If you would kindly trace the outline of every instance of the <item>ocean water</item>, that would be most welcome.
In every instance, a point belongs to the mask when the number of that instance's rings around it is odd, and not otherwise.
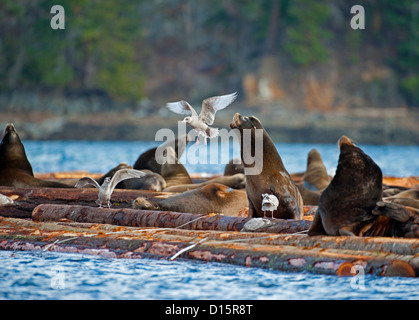
[[[341,300],[360,299],[419,299],[419,278],[389,278],[366,275],[360,278],[330,276],[305,273],[288,273],[270,270],[214,263],[202,263],[186,261],[111,259],[88,255],[47,252],[23,252],[0,251],[0,260],[2,264],[0,271],[0,299],[140,299],[175,299],[184,300],[195,299],[220,300],[317,299],[337,299]],[[78,170],[86,170],[90,172],[105,172],[122,162],[133,164],[141,153],[152,147],[158,146],[157,142],[140,142],[28,141],[24,141],[26,152],[35,172],[48,172]],[[419,175],[419,146],[359,146],[378,163],[386,175],[403,176]],[[285,165],[290,173],[305,171],[307,154],[314,146],[318,149],[329,172],[333,173],[336,167],[339,154],[336,145],[288,144],[276,144]],[[188,147],[181,159],[189,172],[215,174],[223,172],[225,163],[206,163],[189,164]],[[226,146],[230,158],[239,156],[238,150],[233,146]]]
[[[144,259],[111,259],[88,255],[47,252],[20,252],[0,251],[0,259],[2,263],[0,270],[0,299],[79,299],[83,300],[96,299],[163,299],[190,300],[194,299],[217,300],[275,300],[354,299],[419,299],[419,279],[403,278],[398,277],[388,278],[366,275],[362,281],[355,281],[350,277],[342,277],[301,273],[289,273],[224,264]]]
[[[151,148],[159,146],[160,142],[148,141],[107,141],[103,142],[75,141],[24,141],[27,156],[33,167],[34,172],[49,172],[79,170],[85,170],[89,172],[99,173],[106,172],[120,163],[124,162],[133,165],[140,154]],[[405,176],[419,175],[419,146],[387,146],[359,145],[380,166],[384,175]],[[228,144],[222,144],[218,149],[218,154],[212,155],[210,145],[205,148],[202,144],[197,147],[190,143],[180,159],[190,173],[222,174],[224,170],[225,164],[231,159],[240,157],[240,150],[238,145],[232,143]],[[277,143],[276,146],[281,156],[286,169],[291,173],[305,172],[308,152],[314,147],[318,150],[329,173],[333,174],[336,168],[339,155],[337,144],[301,144]]]

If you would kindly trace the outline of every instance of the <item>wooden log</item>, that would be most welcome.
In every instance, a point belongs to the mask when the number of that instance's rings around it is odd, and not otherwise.
[[[264,245],[258,244],[254,233],[244,233],[230,232],[226,234],[235,234],[242,241],[232,241],[225,238],[226,232],[178,230],[170,229],[142,229],[126,227],[122,229],[112,229],[107,225],[105,233],[102,225],[93,225],[89,227],[85,224],[69,226],[62,223],[40,223],[9,218],[0,218],[0,249],[7,250],[44,250],[101,255],[113,258],[162,258],[169,259],[193,243],[202,242],[193,248],[181,254],[180,258],[211,262],[212,261],[235,264],[251,267],[267,268],[285,271],[307,271],[317,273],[343,275],[353,275],[353,266],[359,266],[364,268],[364,272],[384,276],[414,276],[414,271],[408,260],[389,258],[385,253],[374,257],[355,250],[345,252],[300,248],[293,246],[271,245]],[[278,237],[278,234],[270,234],[269,237]]]
[[[181,213],[168,211],[159,211],[128,209],[127,208],[119,209],[97,208],[82,206],[69,206],[44,204],[36,207],[33,212],[32,218],[37,221],[58,221],[64,219],[80,222],[84,222],[119,225],[126,226],[145,227],[176,228],[185,225],[184,228],[194,230],[240,231],[245,223],[250,220],[250,218],[215,215],[209,216],[185,213]],[[275,225],[265,229],[272,233],[293,233],[308,230],[312,221],[300,220],[288,220],[276,219],[274,221]]]
[[[49,188],[22,188],[0,187],[0,193],[14,198],[17,205],[5,207],[0,207],[0,216],[24,218],[30,218],[33,210],[37,205],[45,203],[54,204],[76,204],[97,207],[96,201],[98,197],[98,190],[95,188],[73,189]],[[146,197],[164,196],[169,194],[160,192],[155,192],[144,190],[123,190],[115,189],[112,195],[111,201],[112,207],[119,207],[130,208],[134,199],[141,196]]]

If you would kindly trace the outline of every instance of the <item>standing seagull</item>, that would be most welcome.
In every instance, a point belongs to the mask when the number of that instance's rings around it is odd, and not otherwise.
[[[279,204],[278,198],[274,195],[270,194],[262,194],[262,199],[263,197],[262,204],[262,210],[264,213],[264,218],[266,218],[266,211],[271,211],[272,219],[274,219],[273,214],[273,213],[277,208]]]
[[[98,199],[96,202],[101,209],[104,203],[107,203],[108,208],[110,208],[110,199],[114,189],[118,183],[124,180],[132,178],[140,178],[146,175],[144,172],[138,170],[132,169],[121,169],[114,174],[112,178],[106,177],[102,185],[100,186],[97,181],[89,177],[83,177],[76,183],[75,188],[82,188],[89,184],[99,189]]]
[[[189,103],[183,100],[166,104],[167,108],[176,113],[188,115],[182,122],[187,122],[197,132],[205,138],[204,142],[206,145],[206,138],[212,138],[217,136],[220,131],[216,128],[209,127],[214,121],[216,111],[223,109],[232,103],[237,98],[237,92],[234,93],[220,96],[216,96],[203,100],[201,111],[199,115]],[[199,143],[198,136],[195,144]]]

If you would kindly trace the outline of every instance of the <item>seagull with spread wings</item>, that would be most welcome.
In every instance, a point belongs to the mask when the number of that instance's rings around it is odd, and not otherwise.
[[[182,121],[189,124],[196,132],[204,137],[204,141],[206,145],[206,138],[212,138],[217,136],[220,131],[216,128],[208,127],[213,124],[216,112],[225,108],[235,100],[237,96],[237,92],[234,93],[220,96],[216,96],[205,99],[202,103],[202,108],[199,115],[189,103],[183,100],[176,102],[167,103],[166,107],[175,113],[189,115]],[[196,144],[200,143],[197,136]]]
[[[75,188],[82,188],[88,185],[92,185],[99,189],[98,199],[96,202],[101,209],[104,203],[106,202],[109,209],[111,207],[110,203],[110,199],[114,189],[118,183],[124,180],[132,178],[140,178],[146,175],[143,171],[132,169],[120,169],[114,174],[112,178],[106,177],[102,185],[99,185],[98,182],[90,177],[83,177],[76,183]]]

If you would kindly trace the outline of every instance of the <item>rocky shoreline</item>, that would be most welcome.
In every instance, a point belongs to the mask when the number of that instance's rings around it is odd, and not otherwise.
[[[261,121],[275,142],[298,143],[334,143],[343,135],[348,136],[359,143],[381,145],[386,144],[419,145],[419,111],[405,108],[391,109],[360,109],[327,113],[322,113],[282,110],[272,110],[268,113],[264,110],[259,110],[252,108],[241,108],[240,111],[237,107],[221,114],[214,123],[214,127],[227,128],[235,112],[240,112],[246,115],[256,115]],[[136,110],[123,110],[118,112],[114,111],[77,115],[54,114],[45,112],[3,112],[0,121],[1,128],[5,127],[6,123],[10,122],[14,123],[22,138],[30,140],[154,140],[156,132],[162,128],[168,128],[177,132],[177,122],[180,118],[169,113],[162,112],[148,116],[144,116]]]

